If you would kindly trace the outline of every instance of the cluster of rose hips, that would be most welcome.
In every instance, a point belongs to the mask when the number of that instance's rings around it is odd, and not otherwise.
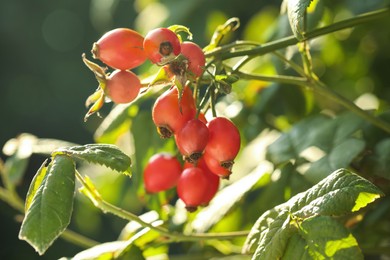
[[[200,205],[206,205],[215,195],[219,186],[220,178],[226,178],[230,176],[234,160],[240,149],[240,137],[238,129],[231,121],[223,117],[215,117],[207,122],[203,113],[197,109],[196,102],[190,86],[204,73],[206,59],[202,49],[195,43],[188,41],[181,41],[180,34],[169,28],[159,28],[152,30],[144,37],[137,32],[127,28],[118,28],[103,35],[93,46],[92,53],[94,57],[115,70],[111,73],[107,73],[100,67],[84,58],[87,66],[93,70],[100,84],[98,94],[90,95],[88,104],[95,102],[93,109],[98,110],[102,102],[102,97],[107,97],[115,103],[128,103],[134,100],[138,95],[142,86],[138,76],[129,70],[142,64],[148,59],[164,69],[165,78],[172,82],[171,87],[157,98],[152,109],[152,119],[157,128],[159,135],[163,138],[174,138],[178,149],[185,161],[183,167],[176,157],[163,153],[154,155],[149,161],[144,171],[144,183],[147,193],[161,192],[176,187],[179,198],[185,203],[188,210],[194,210]]]

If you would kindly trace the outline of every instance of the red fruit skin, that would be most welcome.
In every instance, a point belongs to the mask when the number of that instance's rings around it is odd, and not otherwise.
[[[179,39],[176,34],[172,31],[166,28],[156,28],[156,29],[149,31],[145,38],[144,37],[143,47],[147,56],[150,60],[152,62],[157,64],[163,62],[165,57],[174,57],[180,54],[181,48]],[[170,43],[170,50],[165,53],[159,48],[163,48],[161,44],[165,43]]]
[[[138,95],[141,87],[141,83],[137,75],[130,71],[116,70],[107,78],[106,85],[106,93],[114,103],[128,103],[134,100]]]
[[[144,37],[137,32],[133,30],[126,28],[118,28],[105,33],[94,45],[92,51],[94,58],[100,59],[104,63],[109,66],[116,69],[125,70],[134,68],[140,65],[145,61],[147,57],[143,49],[143,45]]]
[[[196,107],[194,98],[193,98],[191,89],[185,85],[183,92],[182,97],[179,105],[179,96],[177,88],[175,86],[165,92],[157,98],[154,105],[152,109],[152,117],[154,124],[158,127],[164,127],[169,129],[173,133],[177,133],[181,130],[185,123],[194,118],[196,114]],[[161,136],[165,138],[170,136]]]
[[[198,160],[197,165],[198,166],[194,166],[192,163],[186,162],[185,163],[183,168],[186,169],[186,168],[197,167],[202,169],[204,173],[204,174],[208,180],[208,188],[206,193],[205,194],[202,202],[201,205],[204,206],[208,205],[217,192],[219,188],[220,183],[220,179],[218,175],[215,174],[210,170],[205,162],[204,158],[203,157]]]
[[[202,204],[205,198],[205,194],[206,194],[209,186],[208,184],[208,180],[206,176],[201,168],[189,167],[191,168],[184,169],[181,175],[177,184],[177,192],[178,196],[185,204],[187,209],[191,210]]]
[[[175,136],[176,143],[179,150],[181,154],[187,158],[191,158],[191,155],[196,154],[202,154],[207,144],[208,140],[209,132],[207,127],[205,123],[198,119],[192,119],[186,123],[183,127]]]
[[[150,159],[144,170],[143,176],[145,189],[149,193],[155,193],[167,190],[174,187],[177,183],[181,175],[182,167],[180,163],[177,158],[173,156],[168,154],[161,153],[153,156]]]
[[[207,145],[204,151],[216,159],[220,162],[229,161],[234,159],[238,153],[240,148],[240,141],[241,141],[239,132],[237,128],[229,119],[222,117],[214,117],[207,125],[209,132],[209,140]]]
[[[202,157],[210,171],[217,176],[222,177],[220,178],[228,179],[232,172],[231,173],[231,169],[229,169],[222,167],[220,162],[211,155],[206,152],[205,152]]]
[[[188,60],[188,66],[187,70],[192,73],[197,77],[199,77],[203,72],[206,61],[205,56],[202,49],[196,44],[192,42],[182,42],[181,47],[181,52]]]

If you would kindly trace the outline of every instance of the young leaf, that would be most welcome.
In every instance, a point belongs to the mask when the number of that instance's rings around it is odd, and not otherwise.
[[[304,251],[298,251],[297,247],[294,250],[286,248],[291,245],[289,239],[294,239],[291,243],[300,245],[302,250],[308,247],[308,243],[316,243],[321,241],[306,241],[303,247],[302,242],[293,235],[298,232],[299,222],[319,216],[338,217],[359,210],[383,195],[381,191],[371,183],[363,178],[351,172],[341,168],[311,188],[304,192],[297,194],[288,201],[269,210],[262,215],[256,222],[247,238],[242,251],[247,254],[255,249],[254,259],[274,259],[281,258],[287,250],[296,255],[305,255]],[[330,244],[334,253],[344,246],[335,242],[337,244]],[[321,239],[328,239],[329,241],[333,239],[332,234],[343,231],[338,230],[336,231],[330,231],[329,236]],[[343,242],[347,241],[348,245],[353,244],[353,238],[348,238]],[[310,234],[311,238],[316,238],[316,234]]]
[[[29,192],[33,200],[28,200],[27,211],[20,230],[19,238],[26,241],[41,255],[46,251],[55,240],[66,228],[69,224],[73,207],[73,202],[75,186],[75,165],[72,159],[67,156],[58,155],[54,157],[48,166],[42,166],[33,182]],[[39,188],[36,189],[39,184]]]
[[[131,163],[131,159],[118,148],[117,146],[108,144],[86,144],[88,145],[70,147],[66,148],[59,149],[53,152],[54,155],[59,154],[65,154],[75,159],[79,159],[84,160],[88,162],[97,164],[104,165],[116,171],[121,172],[128,174],[130,169]]]

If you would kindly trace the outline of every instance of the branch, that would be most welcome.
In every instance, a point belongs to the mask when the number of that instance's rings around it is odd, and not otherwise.
[[[95,207],[99,208],[103,213],[109,213],[117,216],[128,221],[134,221],[140,224],[141,226],[149,228],[152,230],[156,231],[162,235],[169,238],[173,241],[197,241],[217,239],[232,239],[238,237],[244,237],[248,235],[249,231],[226,232],[222,233],[202,233],[186,234],[170,231],[162,227],[153,225],[153,223],[149,223],[144,221],[136,215],[123,209],[109,203],[102,199],[98,192],[89,180],[82,177],[80,173],[76,170],[76,178],[80,181],[84,188],[81,188],[81,192],[85,195],[91,200]]]
[[[216,56],[223,60],[235,57],[239,57],[249,55],[255,55],[259,56],[271,52],[296,44],[299,42],[294,36],[290,36],[284,38],[260,45],[256,47],[248,49],[243,50],[239,50],[235,49],[236,45],[245,45],[244,42],[238,42],[216,48],[210,52],[206,53],[206,57]],[[390,12],[390,8],[385,8],[379,10],[362,14],[355,17],[338,22],[322,28],[319,28],[305,34],[304,41],[328,34],[334,32],[369,22],[378,19],[383,18],[388,16]],[[253,43],[246,43],[246,45],[257,45]]]

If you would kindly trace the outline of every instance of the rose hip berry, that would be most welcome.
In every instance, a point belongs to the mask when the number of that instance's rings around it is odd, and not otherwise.
[[[155,155],[151,157],[144,170],[144,174],[143,175],[145,188],[148,193],[154,193],[167,190],[174,187],[177,183],[182,171],[181,165],[177,158],[169,154],[161,153]]]
[[[191,89],[187,86],[185,86],[183,91],[181,99],[179,103],[179,95],[177,87],[173,86],[172,88],[168,90],[156,99],[155,103],[152,110],[152,119],[158,130],[158,132],[162,138],[168,138],[172,136],[172,134],[177,133],[182,129],[186,122],[194,118],[196,114],[196,108],[194,98],[193,98]]]
[[[127,28],[118,28],[105,33],[93,46],[92,53],[94,58],[99,59],[104,63],[109,66],[116,69],[125,70],[134,68],[140,65],[145,61],[147,57],[143,49],[143,43],[144,39],[142,35],[135,31]]]
[[[141,87],[141,83],[138,77],[131,71],[116,70],[111,74],[110,74],[106,81],[106,93],[109,97],[114,103],[128,103],[134,100],[138,95]]]
[[[202,169],[204,174],[206,177],[208,181],[208,186],[207,191],[204,195],[203,201],[202,201],[201,205],[204,206],[208,205],[211,200],[215,195],[218,191],[220,182],[220,178],[209,169],[203,157],[201,157],[198,161],[196,165],[197,166],[194,166],[194,164],[187,162],[184,165],[184,169],[194,167]]]
[[[180,42],[178,36],[172,31],[166,28],[158,28],[148,32],[144,39],[143,46],[146,54],[150,60],[154,63],[161,64],[167,62],[175,57],[180,54],[181,50]]]
[[[203,153],[203,151],[207,144],[208,140],[209,132],[207,126],[201,120],[197,119],[192,119],[186,123],[183,127],[175,136],[176,143],[180,153],[184,156],[187,161],[191,162],[196,163]]]
[[[177,193],[179,197],[185,204],[187,210],[191,212],[196,210],[197,207],[203,203],[205,199],[205,195],[207,192],[209,186],[207,177],[201,168],[190,167],[183,170],[181,175],[177,184]]]
[[[229,175],[234,162],[234,160],[238,153],[240,148],[240,136],[239,132],[237,128],[231,121],[226,118],[222,117],[216,117],[211,120],[207,125],[209,132],[209,139],[205,149],[205,160],[208,166],[215,174],[228,178]],[[229,174],[224,171],[223,172],[220,168],[217,172],[218,165],[229,172]]]
[[[181,53],[187,58],[188,62],[188,66],[187,71],[188,71],[194,75],[195,77],[199,77],[203,72],[206,60],[205,61],[205,56],[201,48],[196,44],[192,42],[183,42],[181,45]]]

